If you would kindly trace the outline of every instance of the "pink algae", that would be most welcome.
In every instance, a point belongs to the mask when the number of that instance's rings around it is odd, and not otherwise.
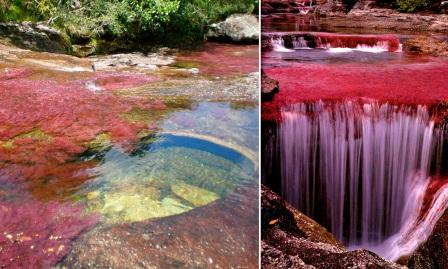
[[[100,72],[95,75],[94,80],[97,86],[107,90],[121,89],[126,88],[139,86],[153,82],[157,80],[156,78],[144,76],[137,74],[124,73],[108,72]]]
[[[199,70],[202,73],[214,76],[220,76],[249,73],[258,71],[258,45],[232,45],[209,42],[205,44],[201,50],[194,52],[188,51],[188,54],[181,54],[176,58],[181,61],[190,62],[196,66]]]
[[[110,134],[112,141],[126,149],[137,139],[139,131],[147,129],[147,124],[127,121],[120,116],[136,108],[146,111],[163,111],[166,107],[162,101],[150,101],[143,97],[125,97],[117,96],[108,90],[141,85],[154,80],[143,75],[114,73],[97,73],[85,80],[66,81],[62,83],[45,80],[36,80],[31,70],[20,68],[0,72],[0,172],[7,175],[11,181],[26,180],[29,184],[31,192],[36,198],[48,200],[62,198],[67,191],[84,182],[89,177],[81,172],[95,164],[87,162],[82,164],[70,162],[77,155],[86,150],[87,143],[93,140],[98,134],[105,133]],[[97,79],[101,81],[105,90],[92,91],[87,88],[86,83]],[[52,188],[47,188],[44,182],[51,183]],[[41,137],[33,137],[32,133],[39,133]],[[112,82],[107,81],[110,76]]]
[[[0,201],[0,268],[9,268],[13,269],[26,268],[32,269],[37,268],[47,268],[55,264],[59,261],[70,251],[71,241],[77,237],[80,233],[92,227],[98,220],[98,216],[83,216],[83,208],[76,206],[71,206],[67,204],[49,203],[44,204],[37,201],[15,202],[6,202]]]
[[[388,51],[393,52],[399,50],[400,46],[400,41],[396,35],[349,35],[330,33],[314,33],[313,35],[317,40],[320,45],[326,46],[334,48],[355,48],[359,45],[364,45],[372,47],[383,43],[387,45]]]
[[[448,91],[446,79],[448,72],[448,61],[440,61],[431,63],[413,63],[384,65],[380,64],[311,64],[265,69],[266,73],[272,78],[278,80],[280,90],[270,102],[264,102],[262,106],[262,120],[281,120],[280,109],[285,104],[320,100],[337,101],[356,98],[366,98],[375,99],[381,102],[385,102],[401,104],[421,104],[432,105],[448,101]]]

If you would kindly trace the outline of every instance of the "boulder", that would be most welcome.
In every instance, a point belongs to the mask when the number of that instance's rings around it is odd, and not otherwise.
[[[207,38],[213,40],[240,43],[257,43],[259,39],[259,25],[257,17],[253,15],[247,14],[235,14],[228,17],[225,21],[213,24],[209,26],[209,30],[207,34]]]
[[[12,44],[21,48],[37,51],[41,51],[59,53],[68,53],[70,46],[69,42],[61,32],[43,23],[21,22],[23,23],[0,23],[0,38],[4,40],[8,43]]]
[[[359,250],[349,251],[339,242],[335,238],[332,234],[313,220],[309,218],[287,203],[279,196],[267,188],[262,185],[262,200],[261,204],[262,208],[261,220],[262,232],[262,268],[323,268],[327,269],[346,268],[384,268],[397,269],[405,267],[383,259],[374,253],[366,250]]]
[[[96,50],[96,47],[93,45],[90,44],[86,45],[73,45],[72,48],[72,55],[79,57],[86,57],[95,54]]]

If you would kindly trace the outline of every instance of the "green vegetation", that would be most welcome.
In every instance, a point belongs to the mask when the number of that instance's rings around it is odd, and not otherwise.
[[[0,0],[0,21],[30,21],[34,22],[37,21],[44,20],[50,17],[56,10],[53,0],[43,0],[39,1],[25,0]]]
[[[375,0],[375,4],[380,7],[395,9],[399,10],[398,11],[411,13],[413,12],[424,11],[441,12],[435,7],[440,6],[441,0]],[[357,0],[343,0],[344,6],[349,10],[356,4]]]
[[[40,0],[0,0],[0,21],[12,21],[16,22],[25,21],[45,21],[66,33],[74,44],[98,44],[98,40],[119,41],[142,39],[151,41],[151,43],[190,44],[203,39],[207,25],[223,19],[233,13],[245,13],[256,12],[258,5],[258,0]]]
[[[417,11],[429,6],[432,2],[431,0],[396,0],[396,3],[398,7],[398,10],[406,12],[412,12]]]

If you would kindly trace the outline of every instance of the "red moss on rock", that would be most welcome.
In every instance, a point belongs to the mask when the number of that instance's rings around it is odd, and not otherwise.
[[[243,74],[258,71],[258,45],[233,45],[207,42],[201,50],[194,52],[189,51],[188,54],[181,54],[176,58],[180,61],[189,62],[197,67],[201,73],[216,76],[222,76],[236,74]]]
[[[99,72],[95,74],[94,79],[95,83],[97,86],[107,90],[121,89],[126,88],[139,86],[153,82],[157,80],[157,79],[153,77],[149,77],[138,74],[119,73],[113,72]]]
[[[75,165],[66,163],[85,150],[87,143],[93,140],[98,134],[109,133],[113,142],[126,149],[137,139],[138,132],[147,128],[147,124],[126,121],[121,115],[129,112],[136,108],[146,111],[163,110],[167,108],[161,101],[150,101],[142,97],[124,97],[115,95],[108,90],[140,85],[154,81],[142,75],[133,75],[117,73],[98,73],[84,80],[78,80],[62,82],[39,80],[33,77],[33,71],[22,68],[8,70],[0,73],[0,169],[7,169],[8,177],[12,180],[25,179],[31,182],[35,180],[49,179],[53,184],[66,182],[70,187],[74,187],[77,180],[79,185],[86,180],[86,176],[76,171],[86,169],[86,165]],[[102,80],[104,90],[94,91],[88,89],[86,83],[97,79]],[[36,196],[49,198],[50,191]],[[55,187],[54,194],[59,193],[60,189]]]
[[[13,269],[17,268],[47,268],[55,264],[59,261],[69,252],[72,240],[77,237],[80,233],[93,226],[98,220],[98,216],[83,216],[83,208],[63,204],[52,203],[44,204],[36,201],[20,202],[0,202],[0,267]]]
[[[311,64],[265,69],[266,73],[272,78],[279,81],[280,92],[275,95],[272,101],[263,103],[262,120],[280,120],[280,108],[285,104],[298,102],[315,101],[319,99],[337,101],[355,98],[370,98],[385,102],[404,104],[436,104],[448,100],[448,92],[446,80],[446,74],[448,74],[448,61],[438,61],[431,63],[419,63],[393,64],[384,65],[380,64]]]
[[[400,46],[400,41],[396,35],[351,35],[328,33],[314,33],[312,34],[321,45],[330,47],[335,48],[345,47],[346,48],[355,48],[359,45],[364,45],[373,47],[382,43],[386,44],[390,53],[399,50]]]

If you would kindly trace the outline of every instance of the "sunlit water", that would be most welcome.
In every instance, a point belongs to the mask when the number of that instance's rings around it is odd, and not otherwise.
[[[149,136],[142,139],[130,153],[118,147],[114,146],[102,152],[97,152],[83,156],[86,160],[97,159],[100,163],[95,167],[87,171],[92,178],[74,196],[81,196],[90,211],[100,213],[106,217],[106,221],[119,222],[139,221],[152,218],[164,217],[184,213],[194,208],[206,205],[230,194],[235,188],[253,182],[257,167],[255,161],[250,159],[254,154],[251,149],[242,147],[232,148],[231,144],[212,136],[218,129],[210,128],[218,121],[213,121],[213,110],[218,108],[222,112],[221,117],[228,117],[254,123],[257,113],[254,109],[240,111],[231,109],[228,105],[221,103],[203,103],[195,110],[175,113],[160,125],[165,127],[163,133]],[[256,147],[253,141],[246,141],[252,148]],[[223,129],[220,136],[225,140],[226,134]],[[227,127],[238,129],[237,123],[232,127],[230,122]],[[225,120],[221,119],[220,126],[226,125]],[[180,116],[185,117],[182,122],[178,120]],[[209,135],[201,135],[201,130]],[[183,134],[179,134],[177,130],[181,130]],[[227,135],[231,132],[227,128]],[[206,126],[209,121],[211,126]],[[172,130],[172,134],[167,130]]]

